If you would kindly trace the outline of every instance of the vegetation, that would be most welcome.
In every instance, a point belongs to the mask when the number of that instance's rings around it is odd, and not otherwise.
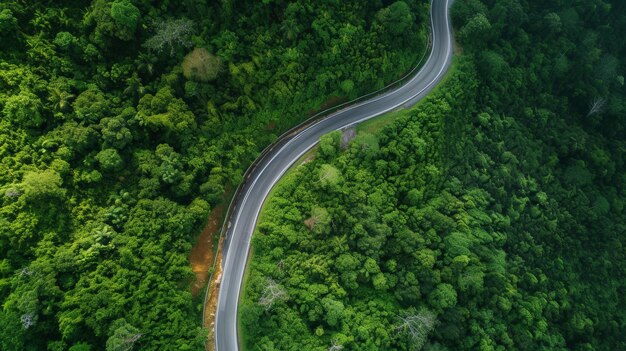
[[[626,350],[626,305],[622,296],[626,287],[625,137],[626,93],[624,85],[626,42],[618,36],[626,29],[625,2],[579,1],[457,0],[451,14],[463,51],[446,83],[418,107],[401,113],[376,136],[363,130],[342,150],[340,131],[323,137],[315,160],[301,165],[281,181],[264,207],[253,241],[254,253],[239,315],[249,350]],[[282,292],[267,305],[268,290]]]
[[[0,212],[0,350],[203,350],[207,331],[201,328],[201,301],[194,301],[190,291],[191,269],[188,258],[195,235],[228,186],[233,188],[241,181],[244,170],[266,145],[332,97],[345,100],[383,86],[409,69],[425,49],[428,2],[298,1],[186,1],[94,0],[90,2],[6,0],[0,3]],[[402,32],[391,23],[402,22]]]

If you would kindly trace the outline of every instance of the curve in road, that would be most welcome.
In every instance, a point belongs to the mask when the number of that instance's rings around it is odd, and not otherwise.
[[[277,142],[276,147],[264,154],[242,185],[241,193],[246,195],[236,199],[235,209],[228,219],[229,225],[225,235],[222,278],[217,307],[215,329],[215,346],[217,351],[239,351],[238,338],[238,304],[252,236],[260,210],[269,192],[289,167],[305,153],[318,143],[321,135],[353,125],[395,109],[413,105],[425,96],[440,82],[451,63],[452,53],[452,39],[448,11],[451,0],[433,0],[431,6],[431,15],[432,49],[427,61],[417,74],[402,86],[371,99],[351,106],[331,114],[294,135],[289,135]]]

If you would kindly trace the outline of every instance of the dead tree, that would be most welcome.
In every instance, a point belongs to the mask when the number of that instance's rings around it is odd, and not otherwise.
[[[170,56],[173,56],[177,47],[181,46],[187,48],[193,46],[191,39],[194,32],[193,26],[194,22],[186,18],[174,19],[176,20],[161,21],[155,23],[156,31],[155,35],[148,39],[143,45],[147,48],[160,53],[161,52],[169,48]]]
[[[590,104],[590,109],[587,115],[587,116],[591,116],[591,115],[600,113],[603,111],[606,104],[606,99],[601,97],[595,97]]]
[[[125,339],[125,343],[129,345],[132,345],[141,338],[144,334],[142,333],[137,333],[133,335],[132,335]]]
[[[113,333],[108,339],[106,343],[106,351],[128,351],[132,350],[137,341],[142,338],[145,334],[141,332],[136,328],[123,320],[119,320],[115,322],[111,328],[114,329]]]
[[[21,269],[20,274],[21,277],[27,276],[31,276],[34,273],[32,269],[28,267],[25,267]]]
[[[332,340],[332,344],[331,345],[328,349],[328,351],[339,351],[344,349],[343,345],[339,344],[338,340],[336,338]]]
[[[423,346],[427,339],[428,334],[432,331],[436,322],[436,317],[434,313],[425,309],[411,312],[406,311],[398,317],[398,321],[395,327],[395,331],[399,334],[407,336],[412,343],[416,350],[420,350]]]
[[[18,189],[12,188],[9,189],[5,191],[5,196],[9,197],[10,198],[15,198],[20,196],[21,194],[21,193]]]
[[[31,312],[32,313],[27,313],[22,315],[20,319],[23,327],[25,329],[29,329],[30,327],[35,325],[35,314]]]
[[[264,307],[266,311],[271,309],[275,302],[286,299],[288,293],[278,283],[271,278],[267,278],[266,283],[262,295],[259,300],[259,304]]]

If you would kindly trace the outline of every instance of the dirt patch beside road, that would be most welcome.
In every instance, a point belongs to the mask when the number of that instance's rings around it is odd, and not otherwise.
[[[207,343],[207,351],[214,351],[215,341],[214,329],[215,325],[215,316],[219,290],[222,274],[222,268],[220,263],[222,259],[223,237],[220,237],[218,248],[216,269],[213,276],[213,280],[210,284],[206,302],[206,307],[204,313],[204,324],[209,331]]]
[[[196,277],[191,289],[193,296],[197,296],[206,284],[209,277],[209,271],[213,265],[215,254],[215,235],[219,235],[224,208],[224,205],[221,204],[212,210],[209,216],[207,224],[192,249],[189,259],[194,273]]]

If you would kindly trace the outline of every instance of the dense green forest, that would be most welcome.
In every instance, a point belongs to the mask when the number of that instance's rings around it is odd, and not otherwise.
[[[263,209],[253,241],[253,255],[239,315],[248,350],[503,350],[626,350],[626,159],[626,92],[623,81],[626,64],[626,3],[622,1],[456,0],[451,13],[461,51],[446,81],[417,107],[397,114],[382,131],[373,135],[364,127],[348,145],[343,145],[341,131],[323,137],[314,158],[292,170],[278,185]]]
[[[195,236],[225,192],[237,186],[247,165],[277,136],[331,100],[345,100],[383,86],[410,69],[424,51],[427,35],[428,2],[424,1],[285,1],[281,0],[161,1],[133,0],[55,1],[4,0],[0,2],[0,305],[0,350],[171,350],[203,350],[207,331],[201,328],[201,297],[194,300],[189,289],[193,277],[188,258]]]

